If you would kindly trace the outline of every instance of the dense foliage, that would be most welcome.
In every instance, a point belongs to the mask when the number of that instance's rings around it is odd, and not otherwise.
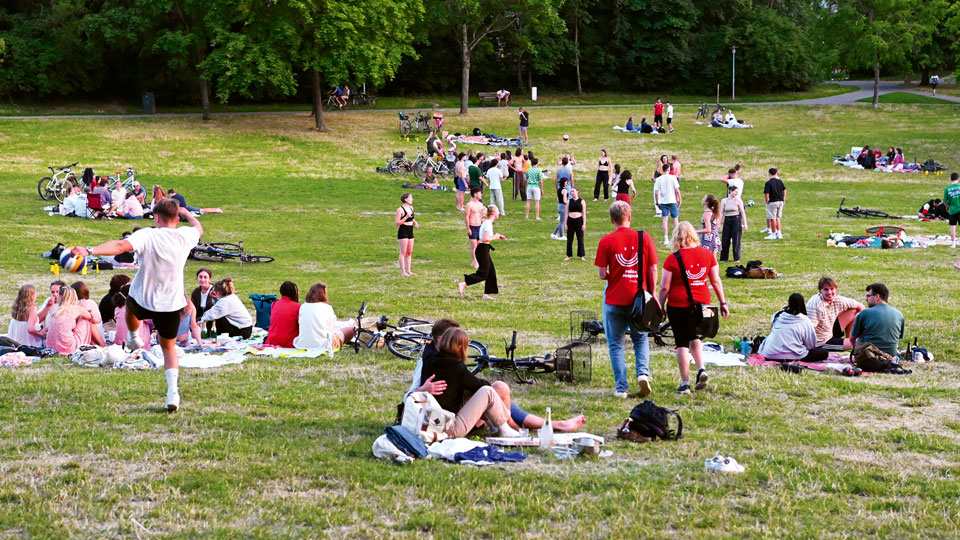
[[[642,91],[665,88],[695,92],[731,85],[731,47],[737,47],[737,86],[747,91],[797,90],[806,88],[835,69],[882,75],[945,73],[957,65],[960,11],[956,0],[764,0],[663,0],[365,0],[346,2],[319,0],[11,0],[0,5],[0,96],[7,98],[92,97],[125,99],[150,90],[166,103],[237,99],[256,100],[311,96],[315,92],[314,73],[321,87],[341,83],[363,84],[391,94],[467,91],[500,87],[522,89],[532,85],[572,91],[607,90]]]

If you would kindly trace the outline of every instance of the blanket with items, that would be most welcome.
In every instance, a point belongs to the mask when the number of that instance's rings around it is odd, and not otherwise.
[[[731,266],[726,269],[726,277],[738,279],[776,279],[782,277],[783,273],[778,273],[775,268],[768,267],[764,267],[762,261],[758,260],[748,261],[746,265],[739,265]]]
[[[908,235],[902,227],[896,226],[869,227],[864,235],[853,235],[843,232],[831,233],[825,242],[828,247],[847,248],[877,248],[884,249],[907,248],[926,248],[939,245],[950,246],[951,240],[949,235]]]
[[[868,146],[863,147],[851,147],[850,152],[844,155],[833,155],[833,164],[859,170],[875,170],[883,172],[919,173],[930,173],[939,174],[948,169],[931,158],[922,162],[906,162],[900,149],[892,149],[885,155],[878,149],[872,150]]]

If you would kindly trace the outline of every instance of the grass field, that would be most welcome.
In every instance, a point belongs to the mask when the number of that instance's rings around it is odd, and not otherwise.
[[[610,105],[652,103],[659,97],[672,100],[674,104],[683,103],[715,102],[716,96],[687,94],[673,95],[649,93],[640,94],[611,92],[587,93],[581,96],[567,92],[555,93],[540,87],[538,101],[531,101],[529,92],[515,91],[511,97],[511,105],[520,106],[535,105]],[[0,104],[0,116],[44,115],[111,114],[140,114],[142,109],[138,103],[107,103],[66,102],[55,105],[45,103],[36,105],[28,103],[12,104]],[[816,84],[809,91],[754,94],[741,93],[739,98],[732,100],[727,96],[720,95],[721,103],[769,102],[821,98],[851,92],[856,88],[833,83]],[[460,95],[430,95],[384,96],[379,98],[374,107],[349,106],[350,109],[374,108],[379,109],[442,108],[460,108]],[[290,111],[310,111],[310,103],[222,104],[213,102],[210,107],[213,112]],[[157,106],[160,113],[200,113],[197,105],[171,105],[162,103]],[[482,89],[471,89],[470,107],[482,108],[477,94]]]
[[[956,105],[952,102],[932,96],[916,94],[909,92],[890,92],[892,93],[883,94],[878,97],[880,103],[889,104],[937,104]],[[857,102],[872,103],[873,97],[858,99]]]
[[[80,368],[60,358],[0,372],[0,535],[19,538],[186,537],[494,537],[955,538],[960,532],[960,419],[956,326],[960,311],[951,289],[957,252],[944,247],[879,251],[826,248],[819,234],[860,232],[874,223],[834,217],[840,201],[907,215],[942,191],[948,177],[855,171],[832,165],[831,156],[861,145],[902,147],[907,155],[959,166],[960,108],[890,105],[877,112],[861,107],[755,107],[741,113],[756,130],[714,130],[693,124],[694,107],[677,107],[676,134],[655,136],[627,135],[609,128],[638,113],[620,109],[536,110],[530,119],[534,152],[549,161],[570,150],[581,160],[575,179],[582,188],[593,187],[593,163],[601,146],[640,179],[647,179],[659,154],[679,153],[684,163],[682,220],[699,221],[699,198],[724,189],[718,180],[732,163],[744,164],[745,198],[761,201],[766,168],[777,164],[788,187],[783,242],[762,240],[762,205],[750,209],[742,259],[760,259],[785,275],[774,281],[724,281],[733,315],[721,325],[720,341],[767,332],[770,317],[793,291],[812,295],[820,275],[836,277],[842,294],[862,300],[864,286],[878,280],[892,287],[891,304],[906,314],[908,337],[917,336],[938,358],[907,376],[840,377],[757,368],[712,370],[710,389],[685,398],[673,395],[678,375],[670,348],[653,348],[654,395],[658,404],[680,408],[685,424],[683,441],[638,446],[613,440],[615,429],[637,400],[616,400],[605,344],[594,346],[594,381],[572,386],[547,380],[513,390],[519,403],[537,414],[550,405],[557,418],[584,412],[587,430],[608,438],[609,460],[565,462],[535,452],[524,463],[479,470],[428,461],[401,467],[373,460],[370,444],[392,420],[413,366],[383,352],[345,352],[324,360],[257,360],[212,371],[182,371],[183,411],[162,414],[163,378],[159,372],[126,373]],[[571,309],[599,310],[602,288],[590,261],[563,262],[562,242],[549,240],[554,206],[546,196],[542,222],[524,221],[519,203],[510,202],[497,230],[510,237],[494,253],[502,290],[496,302],[480,302],[476,287],[460,300],[454,285],[469,268],[467,244],[451,193],[415,193],[419,223],[412,278],[399,278],[393,217],[403,181],[372,172],[396,149],[416,153],[416,142],[398,141],[392,112],[328,115],[329,132],[315,133],[307,116],[217,118],[207,124],[194,119],[0,120],[0,178],[7,195],[0,200],[0,304],[8,307],[23,282],[44,288],[52,277],[39,254],[57,244],[96,244],[116,237],[131,224],[47,217],[35,188],[47,165],[79,162],[104,172],[132,164],[143,184],[177,188],[192,205],[222,207],[226,214],[203,217],[207,241],[243,241],[248,250],[278,257],[268,266],[217,264],[213,277],[235,277],[239,294],[275,292],[281,281],[292,278],[304,292],[314,281],[326,281],[337,315],[350,317],[365,298],[375,314],[457,318],[473,336],[494,347],[514,328],[520,331],[521,353],[538,353],[564,344]],[[447,119],[453,131],[514,132],[516,112],[490,109]],[[703,460],[718,453],[735,456],[747,469],[743,476],[717,476],[703,471]],[[610,228],[603,205],[588,202],[587,255]],[[661,224],[651,216],[650,183],[642,182],[633,225],[657,233]],[[893,220],[913,232],[943,233],[947,225]],[[97,298],[105,292],[109,274],[85,276]],[[184,279],[192,276],[199,264],[189,262]]]

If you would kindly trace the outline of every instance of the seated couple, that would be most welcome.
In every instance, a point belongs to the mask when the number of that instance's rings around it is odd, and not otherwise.
[[[520,427],[538,429],[543,426],[544,419],[524,411],[512,401],[510,388],[505,382],[497,381],[492,384],[473,375],[466,366],[469,338],[456,321],[448,319],[442,319],[434,324],[431,333],[434,339],[425,346],[415,368],[412,383],[408,392],[423,391],[434,395],[442,408],[456,415],[456,420],[446,435],[456,438],[467,436],[472,430],[485,424],[492,433],[507,437],[519,435]],[[587,420],[582,414],[569,419],[553,422],[554,430],[566,432],[576,432]]]
[[[713,115],[710,123],[711,127],[734,128],[744,129],[745,128],[753,128],[754,126],[750,124],[747,124],[742,121],[737,120],[732,110],[727,109],[727,113],[725,117],[722,117],[719,109]]]
[[[633,121],[633,117],[630,117],[628,120],[624,129],[627,131],[643,133],[652,133],[656,131],[653,126],[646,122],[646,118],[642,118],[639,125],[635,125]]]
[[[289,280],[280,285],[281,298],[271,305],[271,319],[265,344],[287,348],[336,350],[354,338],[355,329],[353,321],[340,322],[328,302],[326,283],[319,282],[312,285],[305,298],[305,303],[299,303],[299,293],[297,285]]]
[[[818,362],[827,359],[828,349],[855,349],[863,344],[872,344],[882,351],[893,356],[898,356],[898,341],[903,338],[904,320],[902,313],[888,305],[889,290],[883,283],[875,283],[866,287],[867,309],[857,301],[836,295],[836,282],[827,276],[820,280],[821,292],[816,295],[804,306],[802,294],[796,293],[790,295],[787,306],[774,315],[770,334],[760,346],[758,353],[769,360]]]

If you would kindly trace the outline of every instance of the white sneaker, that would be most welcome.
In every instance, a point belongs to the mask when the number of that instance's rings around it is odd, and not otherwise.
[[[771,232],[769,228],[767,227],[760,231],[760,233],[769,233]]]
[[[550,235],[552,239],[556,240],[559,238],[556,236],[557,235],[553,233]]]
[[[565,241],[567,240],[567,237],[565,235],[557,238],[558,240]]]
[[[670,246],[670,242],[669,239],[665,239],[663,243],[664,246]]]
[[[173,394],[168,394],[166,399],[166,403],[165,407],[168,412],[175,412],[179,409],[180,405],[180,397],[178,392]]]
[[[613,396],[619,398],[623,399],[626,399],[628,396],[627,392],[614,392]]]
[[[646,375],[639,375],[637,379],[639,390],[639,397],[643,398],[649,395],[652,390],[650,377]]]
[[[765,237],[764,237],[765,239],[770,240],[774,240],[778,239],[778,235],[777,237],[776,233],[772,233]]]
[[[128,332],[124,347],[131,352],[143,348],[145,344],[143,340],[137,332]]]
[[[956,248],[957,246],[957,245],[956,241],[955,241],[951,243],[951,248]]]
[[[775,234],[777,234],[777,239],[783,239],[783,236],[782,231],[779,231]]]
[[[745,468],[741,465],[732,457],[724,457],[719,455],[713,458],[707,458],[705,461],[705,469],[709,471],[725,472],[728,473],[739,474],[744,472]]]

